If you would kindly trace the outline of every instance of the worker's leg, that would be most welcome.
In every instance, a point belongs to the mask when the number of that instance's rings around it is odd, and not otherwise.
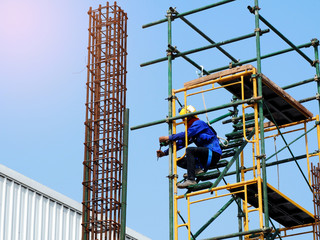
[[[200,161],[202,162],[201,158],[202,159],[207,159],[208,157],[208,148],[202,147],[188,147],[186,150],[187,167],[187,171],[188,179],[191,180],[195,180],[195,174],[196,162],[196,158],[201,160]]]
[[[221,158],[221,155],[216,152],[212,151],[212,157],[210,167],[209,165],[208,169],[215,169],[217,166],[217,164]]]
[[[187,161],[186,157],[182,158],[181,160],[177,161],[177,166],[184,169],[187,169]]]

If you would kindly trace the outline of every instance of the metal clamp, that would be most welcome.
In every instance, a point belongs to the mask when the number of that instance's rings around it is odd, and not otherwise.
[[[170,179],[178,178],[178,175],[177,174],[173,174],[171,175],[165,176]]]
[[[173,60],[174,59],[175,59],[176,54],[177,50],[176,48],[178,48],[176,46],[172,47],[174,46],[168,45],[168,49],[166,50],[167,54],[167,56],[170,56],[171,55]]]
[[[261,28],[256,28],[255,27],[254,32],[258,32],[261,33]]]
[[[253,74],[252,73],[251,78],[255,78],[262,77],[262,73],[256,73],[258,74]]]
[[[169,101],[170,99],[170,101],[174,99],[177,100],[178,99],[177,96],[173,95],[172,95],[169,97],[164,99]]]
[[[177,10],[176,12],[175,8],[170,7],[168,11],[167,9],[167,15],[165,15],[166,18],[170,18],[172,20],[170,21],[174,21],[176,17],[177,13]]]
[[[169,7],[170,13],[174,14],[175,15],[179,13],[176,11],[176,7]]]
[[[266,154],[260,154],[262,155],[257,155],[256,158],[259,159],[266,158]]]
[[[320,81],[320,76],[315,75],[314,80],[315,81],[317,82]]]
[[[250,98],[249,104],[250,102],[250,104],[253,103],[257,102],[263,99],[263,97],[261,96],[256,96],[258,97],[254,97]]]
[[[314,60],[311,65],[311,66],[315,67],[316,64],[319,63],[319,60]]]
[[[252,7],[250,6],[249,6],[247,7],[250,12],[250,13],[254,14],[255,12],[255,10],[259,10],[262,9],[257,6]]]
[[[318,100],[320,100],[320,94],[318,93],[316,93],[315,99]]]
[[[241,166],[240,169],[241,170],[245,170],[247,168],[245,166]]]
[[[166,121],[165,122],[169,124],[170,122],[171,124],[171,119],[170,121],[168,116],[166,116]]]
[[[312,39],[311,40],[312,46],[314,47],[319,46],[319,40],[316,38]]]

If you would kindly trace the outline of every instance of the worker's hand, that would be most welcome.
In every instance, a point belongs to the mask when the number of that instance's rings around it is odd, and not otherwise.
[[[165,153],[163,151],[159,150],[157,150],[157,156],[158,158],[161,157],[165,156]]]
[[[162,142],[168,142],[169,140],[169,136],[161,136],[160,138],[159,136],[159,140],[160,144]]]

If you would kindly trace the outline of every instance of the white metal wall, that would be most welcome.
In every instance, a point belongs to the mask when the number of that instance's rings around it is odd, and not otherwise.
[[[69,206],[61,201],[59,194],[52,196],[54,191],[50,190],[39,184],[34,184],[35,182],[28,178],[22,179],[23,175],[10,176],[13,171],[3,171],[5,166],[0,166],[0,240],[75,240],[81,240],[81,212],[78,210]],[[43,189],[36,189],[32,187],[39,187]],[[18,180],[25,180],[23,183]]]
[[[0,164],[0,240],[81,240],[81,212],[82,208],[81,204],[53,190]],[[152,240],[127,227],[126,232],[126,240]]]

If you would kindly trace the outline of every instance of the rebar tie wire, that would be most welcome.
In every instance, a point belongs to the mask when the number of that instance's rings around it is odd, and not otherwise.
[[[286,146],[288,149],[298,168],[307,184],[313,194],[313,191],[307,179],[302,170],[290,148],[283,135],[280,130],[279,126],[278,125],[273,117],[272,113],[271,113],[269,108],[265,102],[264,100],[263,103],[267,109],[268,112],[272,119],[272,122],[276,125],[277,129],[280,134],[282,138],[282,139],[286,145]]]

